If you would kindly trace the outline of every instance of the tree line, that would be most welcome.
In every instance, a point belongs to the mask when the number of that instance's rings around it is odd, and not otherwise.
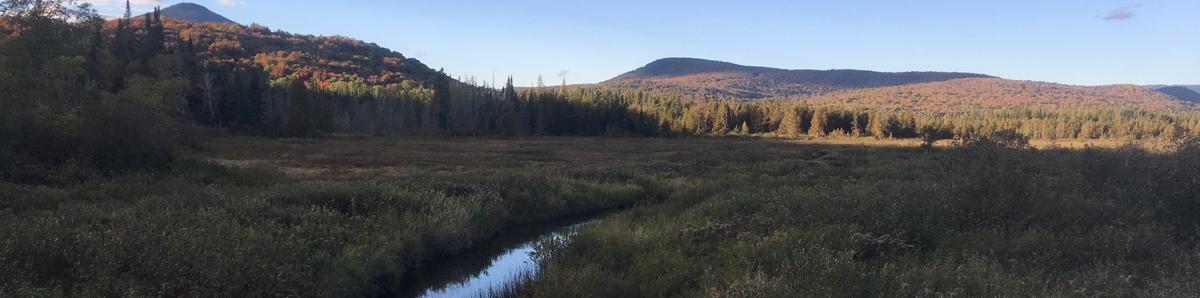
[[[88,4],[69,0],[43,1],[6,0],[0,3],[0,128],[0,174],[11,180],[39,180],[53,175],[64,179],[89,173],[88,169],[115,171],[161,164],[173,158],[175,146],[194,144],[199,131],[210,130],[264,136],[311,136],[325,133],[400,134],[412,131],[435,131],[450,135],[699,136],[756,135],[947,139],[1012,130],[1036,139],[1139,139],[1195,136],[1200,130],[1200,114],[1193,112],[1168,112],[1126,108],[1043,109],[1039,108],[989,109],[951,113],[894,110],[839,104],[814,104],[793,100],[742,101],[725,98],[691,98],[670,94],[568,87],[516,88],[510,79],[501,89],[452,78],[443,72],[419,72],[423,82],[399,75],[371,80],[350,78],[329,80],[348,75],[321,75],[288,65],[248,63],[211,53],[218,42],[171,29],[156,11],[139,18],[128,13],[115,22],[104,22]],[[395,70],[420,66],[417,62],[396,60]],[[382,52],[360,60],[367,61],[385,59]],[[63,168],[81,170],[63,175]],[[298,71],[279,72],[282,66]]]

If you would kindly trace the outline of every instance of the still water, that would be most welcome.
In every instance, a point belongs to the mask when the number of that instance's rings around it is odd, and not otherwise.
[[[467,252],[427,263],[405,279],[403,289],[393,295],[400,297],[477,297],[494,289],[500,289],[515,279],[524,275],[537,275],[539,267],[530,255],[535,251],[535,244],[549,237],[565,237],[577,229],[592,222],[594,218],[577,218],[511,229]]]

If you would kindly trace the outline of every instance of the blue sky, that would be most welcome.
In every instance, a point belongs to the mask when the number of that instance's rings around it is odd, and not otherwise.
[[[490,82],[493,72],[498,79],[512,75],[518,85],[530,85],[540,74],[548,84],[558,84],[563,73],[569,83],[594,83],[665,57],[696,57],[744,64],[794,69],[860,69],[884,71],[917,70],[979,72],[1007,78],[1089,85],[1124,83],[1147,84],[1200,84],[1200,0],[1125,1],[1121,0],[971,0],[749,1],[507,0],[503,1],[233,0],[194,0],[242,24],[257,23],[294,33],[349,36],[384,46],[456,75]],[[122,0],[92,0],[103,14],[119,15],[124,5]],[[182,1],[136,0],[134,12],[147,11],[155,5],[168,6]]]

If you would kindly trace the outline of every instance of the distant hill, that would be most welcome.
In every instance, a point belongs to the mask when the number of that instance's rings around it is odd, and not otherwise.
[[[444,75],[419,61],[373,43],[342,36],[320,36],[296,34],[274,30],[262,25],[240,25],[212,12],[203,6],[190,3],[182,3],[161,10],[165,29],[182,40],[191,42],[204,60],[213,63],[228,65],[261,66],[272,79],[290,78],[319,82],[323,88],[339,90],[365,90],[371,87],[397,88],[411,90],[431,87],[434,79]],[[145,17],[135,17],[130,20],[136,31],[144,27]],[[110,20],[104,24],[110,35],[116,30],[117,20]],[[178,48],[185,45],[171,43],[168,48]]]
[[[246,26],[227,23],[202,23],[168,20],[165,26],[170,31],[177,32],[181,39],[192,41],[200,51],[201,56],[211,62],[226,64],[257,65],[266,70],[272,79],[289,77],[320,82],[325,88],[400,87],[407,89],[431,86],[434,78],[443,75],[419,61],[375,44],[343,36],[320,36],[293,34],[275,30],[259,25]],[[135,18],[135,29],[141,21]]]
[[[985,108],[1036,107],[1047,108],[1126,107],[1138,107],[1155,110],[1174,110],[1191,108],[1193,105],[1149,88],[1134,85],[1080,86],[1040,82],[1007,80],[994,78],[964,79],[928,83],[877,88],[842,92],[809,98],[809,102],[828,103],[839,103],[887,108],[954,112]]]
[[[1198,93],[1200,93],[1200,85],[1148,85],[1145,87],[1151,88],[1156,90],[1159,89],[1166,87],[1181,87],[1189,89]]]
[[[161,16],[171,19],[196,23],[216,23],[237,24],[237,23],[219,14],[215,13],[203,6],[192,3],[180,3],[162,9],[160,12]]]
[[[199,5],[188,3],[181,3],[159,11],[164,17],[164,28],[172,35],[177,35],[181,40],[190,42],[201,58],[211,63],[226,65],[258,66],[265,70],[271,79],[290,78],[317,82],[324,88],[331,90],[368,90],[373,87],[396,88],[407,90],[428,89],[436,78],[445,75],[428,67],[421,62],[375,44],[343,36],[319,36],[295,34],[275,30],[256,24],[247,26],[232,22]],[[135,17],[130,20],[136,31],[144,27],[145,17]],[[105,24],[109,34],[114,34],[118,21],[112,20]],[[168,48],[179,48],[189,45],[169,43]]]
[[[1192,102],[1200,102],[1200,86],[1163,86],[1154,88],[1157,91],[1171,96],[1181,100]]]
[[[1079,86],[1040,82],[1008,80],[981,74],[945,72],[901,72],[895,73],[854,70],[789,70],[765,67],[745,66],[726,62],[687,58],[665,58],[601,83],[576,87],[679,95],[696,99],[704,97],[731,98],[747,100],[770,98],[792,98],[817,103],[839,103],[877,108],[953,112],[984,108],[1040,107],[1049,108],[1124,107],[1138,107],[1150,109],[1190,109],[1196,107],[1181,95],[1185,93],[1175,88],[1157,92],[1152,88],[1133,85]]]
[[[654,92],[677,93],[685,95],[755,99],[774,97],[802,97],[826,94],[838,91],[934,82],[966,78],[991,78],[981,74],[941,72],[912,72],[892,73],[856,70],[790,70],[764,67],[746,66],[726,62],[689,58],[667,58],[655,61],[642,67],[599,84],[600,87]]]

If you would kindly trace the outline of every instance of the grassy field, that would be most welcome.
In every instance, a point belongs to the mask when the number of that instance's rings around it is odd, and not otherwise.
[[[542,244],[543,274],[512,289],[518,295],[551,297],[627,296],[1193,296],[1200,293],[1200,251],[1195,247],[1200,208],[1200,150],[1190,146],[1171,153],[1154,153],[1132,148],[1073,150],[1014,149],[987,143],[921,149],[916,142],[881,142],[862,139],[840,140],[538,138],[517,140],[474,138],[365,138],[344,136],[315,139],[220,138],[166,169],[78,183],[46,186],[0,184],[0,296],[234,296],[252,294],[291,296],[353,296],[371,294],[387,276],[399,276],[433,257],[458,252],[511,226],[620,207],[628,209],[582,231],[569,242]]]
[[[1200,257],[1196,244],[1200,206],[1200,151],[1193,145],[1177,145],[1169,150],[1147,151],[1135,147],[1077,150],[1016,149],[982,141],[958,147],[927,150],[889,146],[851,147],[824,145],[751,145],[732,154],[709,149],[702,159],[731,161],[686,176],[690,184],[660,204],[630,210],[584,230],[567,242],[544,242],[540,258],[545,271],[538,277],[509,292],[512,296],[579,297],[679,296],[684,297],[889,297],[893,296],[948,297],[1025,297],[1034,296],[1123,297],[1133,296],[1184,297],[1200,295],[1200,283],[1196,278]]]

